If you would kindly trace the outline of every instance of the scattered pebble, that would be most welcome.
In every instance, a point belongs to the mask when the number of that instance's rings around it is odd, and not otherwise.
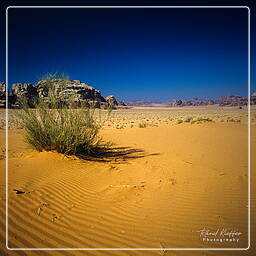
[[[39,215],[39,217],[42,210],[42,208],[40,206],[37,211],[37,215]]]
[[[15,194],[22,194],[27,193],[25,191],[15,189],[13,190],[17,193]]]

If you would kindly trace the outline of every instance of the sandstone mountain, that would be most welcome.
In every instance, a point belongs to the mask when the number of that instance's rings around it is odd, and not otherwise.
[[[106,100],[101,95],[101,91],[97,90],[91,86],[78,80],[68,80],[66,81],[62,79],[52,79],[51,81],[57,96],[58,97],[64,100],[69,98],[72,97],[77,101],[82,100],[89,100],[102,102],[106,102]],[[48,81],[46,80],[41,80],[34,86],[37,90],[38,94],[39,97],[44,98],[48,98],[49,88],[47,85]]]
[[[8,98],[9,98],[9,107],[19,107],[19,102],[24,98],[26,98],[28,105],[32,107],[35,100],[39,98],[46,102],[49,101],[49,93],[51,90],[54,94],[54,97],[61,102],[68,102],[71,98],[75,102],[78,107],[83,106],[91,106],[99,108],[107,108],[110,104],[112,107],[121,106],[125,103],[121,102],[118,102],[114,96],[110,96],[106,97],[106,99],[102,96],[100,91],[89,85],[78,80],[51,79],[49,84],[49,80],[42,80],[34,85],[27,83],[17,83],[12,85],[12,91]],[[0,103],[3,108],[5,105],[5,101],[6,87],[5,83],[0,83]]]
[[[78,106],[80,106],[84,103],[92,104],[96,107],[104,106],[106,105],[106,101],[99,90],[97,90],[91,86],[78,80],[70,80],[56,79],[52,79],[50,86],[53,87],[54,94],[59,100],[63,102],[67,101],[72,98],[73,101],[77,103]],[[48,102],[49,98],[49,80],[41,80],[35,85],[38,95],[38,97],[43,99]]]

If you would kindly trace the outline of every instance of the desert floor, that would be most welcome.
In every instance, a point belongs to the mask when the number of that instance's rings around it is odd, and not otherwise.
[[[212,107],[208,108],[146,109],[131,109],[114,111],[111,119],[104,123],[102,134],[104,140],[113,142],[115,153],[102,159],[88,161],[73,157],[67,157],[55,152],[36,152],[23,142],[23,130],[14,125],[9,131],[8,172],[8,245],[12,248],[161,248],[157,251],[12,251],[5,249],[5,154],[3,145],[0,157],[1,170],[0,217],[0,249],[1,255],[142,255],[221,255],[225,256],[246,255],[256,255],[255,245],[252,241],[250,250],[238,251],[169,251],[165,248],[246,248],[248,244],[248,126],[246,109]],[[241,232],[238,242],[203,242],[198,231],[204,228],[214,231],[224,229]],[[256,109],[252,107],[251,166],[252,177],[251,184],[255,181],[254,148],[256,144],[255,129]],[[255,202],[253,198],[252,211],[251,238],[256,237],[255,218]],[[5,130],[0,130],[2,143],[5,136]],[[25,192],[16,195],[14,188]],[[141,128],[141,123],[147,124]]]

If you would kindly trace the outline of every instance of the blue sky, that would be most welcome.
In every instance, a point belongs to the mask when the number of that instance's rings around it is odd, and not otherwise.
[[[202,98],[216,98],[225,94],[247,95],[247,74],[248,70],[247,61],[247,9],[177,9],[166,9],[9,9],[9,84],[20,82],[34,83],[48,72],[64,72],[72,79],[77,79],[88,83],[100,90],[104,96],[114,95],[121,100],[143,99],[148,100],[167,100],[175,98],[190,98],[196,96]]]

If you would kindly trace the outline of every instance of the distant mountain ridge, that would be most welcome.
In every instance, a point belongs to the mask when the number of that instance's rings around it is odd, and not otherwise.
[[[125,104],[129,106],[158,106],[158,105],[162,106],[164,103],[160,101],[156,101],[142,100],[131,100],[129,101],[125,101]]]
[[[109,106],[118,107],[130,106],[145,107],[172,107],[216,105],[223,106],[246,106],[248,103],[248,98],[236,95],[226,95],[222,96],[218,99],[201,99],[194,97],[191,99],[175,99],[167,101],[134,100],[126,101],[119,101],[112,95],[105,97],[102,96],[100,91],[89,85],[78,80],[66,80],[64,88],[62,85],[63,79],[52,79],[56,96],[60,101],[65,102],[71,97],[74,99],[78,107],[84,105],[83,102],[93,107],[106,108]],[[42,80],[34,85],[27,83],[17,83],[12,85],[12,91],[8,96],[8,107],[19,107],[19,99],[25,96],[31,105],[35,98],[41,98],[46,101],[48,100],[48,96],[49,88],[47,88],[47,80]],[[4,82],[0,82],[0,107],[5,107],[6,103],[6,85]],[[256,93],[253,93],[250,98],[250,105],[256,105]]]
[[[157,106],[162,107],[173,107],[194,106],[205,106],[209,105],[230,106],[246,106],[248,103],[248,99],[249,98],[236,95],[226,95],[222,96],[218,99],[200,99],[196,97],[194,97],[191,99],[175,99],[168,101],[161,101],[139,100],[135,100],[125,101],[125,104],[128,106],[155,107]],[[250,104],[252,105],[256,105],[256,93],[253,93],[250,98]]]

